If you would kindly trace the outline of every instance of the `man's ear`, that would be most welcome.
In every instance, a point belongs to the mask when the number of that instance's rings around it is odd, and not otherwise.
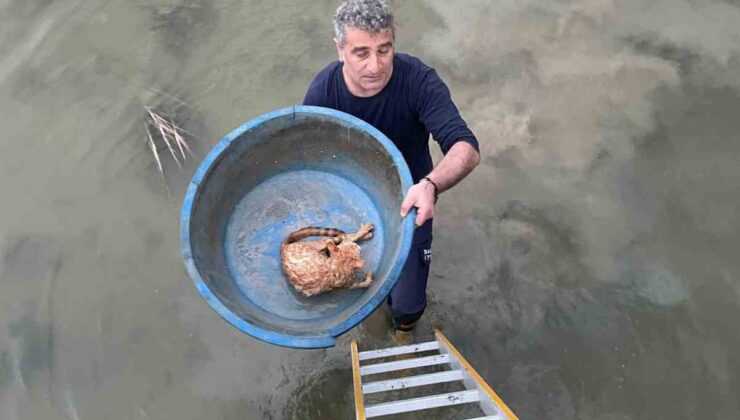
[[[336,37],[333,38],[337,50],[338,58],[338,59],[340,62],[344,62],[344,51],[342,47],[340,45]]]

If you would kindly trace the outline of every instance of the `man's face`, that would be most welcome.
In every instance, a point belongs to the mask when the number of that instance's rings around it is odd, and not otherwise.
[[[354,95],[364,97],[372,96],[380,92],[386,85],[390,79],[393,68],[394,43],[391,30],[385,30],[378,33],[369,33],[353,27],[347,27],[345,31],[345,44],[342,48],[337,44],[339,60],[344,62],[343,72],[348,86]]]

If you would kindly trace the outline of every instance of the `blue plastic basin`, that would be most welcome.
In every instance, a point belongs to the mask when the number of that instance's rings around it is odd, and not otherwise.
[[[386,297],[397,280],[409,251],[413,232],[413,214],[402,220],[399,211],[404,194],[412,184],[411,175],[401,154],[392,142],[374,127],[350,115],[321,107],[295,106],[265,114],[241,126],[219,141],[202,162],[187,190],[181,216],[181,248],[186,267],[198,290],[215,311],[239,330],[266,342],[296,348],[316,348],[334,346],[336,336],[347,331],[368,316]],[[332,227],[351,232],[367,221],[375,224],[374,238],[361,244],[367,268],[374,271],[375,279],[370,288],[359,290],[338,290],[312,297],[305,297],[294,290],[281,273],[279,245],[289,233],[306,226]]]

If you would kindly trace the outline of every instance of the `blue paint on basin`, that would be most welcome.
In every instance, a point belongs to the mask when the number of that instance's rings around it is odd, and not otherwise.
[[[401,154],[392,142],[374,127],[348,114],[321,107],[295,106],[264,114],[234,130],[217,143],[201,164],[190,184],[185,197],[181,217],[181,249],[187,270],[197,289],[215,311],[239,330],[266,342],[294,348],[316,348],[333,346],[336,337],[362,321],[385,299],[399,276],[409,251],[414,227],[414,214],[401,219],[399,210],[404,194],[412,184],[411,175]],[[279,258],[279,245],[288,233],[307,226],[335,227],[350,232],[366,221],[375,224],[374,238],[361,244],[366,269],[376,273],[371,288],[359,290],[338,290],[308,298],[295,291],[282,274]]]

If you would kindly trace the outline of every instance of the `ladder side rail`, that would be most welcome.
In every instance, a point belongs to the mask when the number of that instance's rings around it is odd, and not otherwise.
[[[366,420],[366,416],[363,398],[362,384],[360,372],[359,355],[357,344],[355,340],[352,340],[351,345],[351,353],[353,377],[354,395],[356,411],[356,420]]]
[[[466,390],[475,390],[480,393],[480,399],[479,403],[482,410],[486,416],[493,416],[501,414],[501,411],[495,403],[490,397],[478,384],[465,368],[450,350],[446,347],[444,343],[440,342],[440,353],[445,354],[450,356],[450,363],[451,369],[461,370],[463,377],[461,381]]]
[[[466,388],[470,390],[476,389],[480,394],[480,405],[482,409],[487,416],[503,415],[510,420],[518,420],[518,418],[497,394],[493,390],[487,383],[442,333],[439,329],[435,329],[435,335],[440,345],[440,353],[449,355],[450,359],[450,364],[452,369],[460,369],[463,373],[464,378],[463,383]]]

